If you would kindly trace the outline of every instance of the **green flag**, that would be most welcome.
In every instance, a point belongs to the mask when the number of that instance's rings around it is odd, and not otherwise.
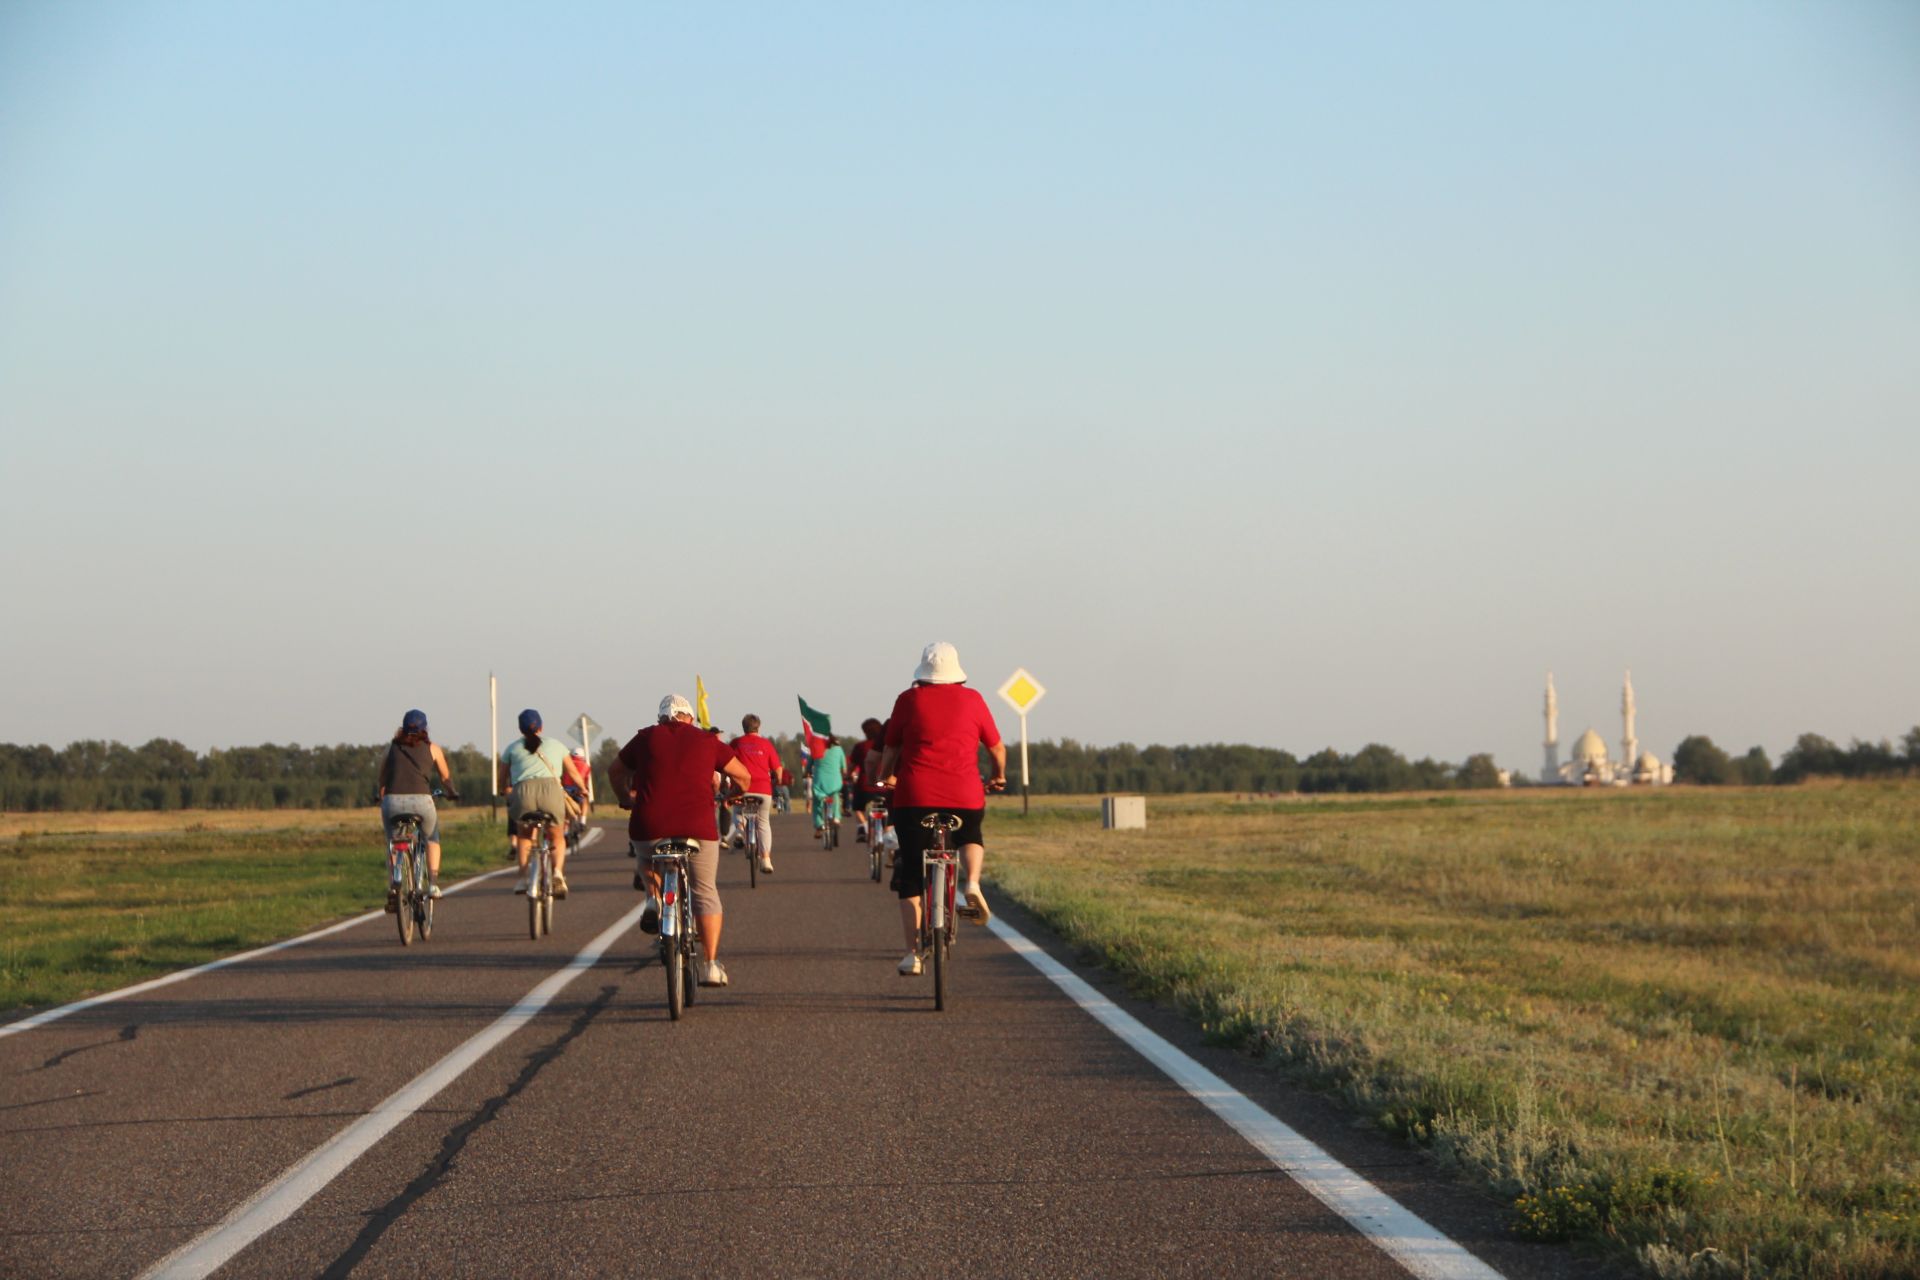
[[[826,713],[811,708],[803,698],[798,698],[799,708],[804,722],[813,732],[824,736],[832,734],[830,716]]]

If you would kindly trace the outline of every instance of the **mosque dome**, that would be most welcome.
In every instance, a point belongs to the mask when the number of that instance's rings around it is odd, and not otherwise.
[[[1572,755],[1573,760],[1580,763],[1604,763],[1608,757],[1604,741],[1593,729],[1588,728],[1574,744]]]
[[[1661,762],[1652,752],[1643,752],[1636,763],[1637,770],[1642,772],[1657,773],[1661,770]]]

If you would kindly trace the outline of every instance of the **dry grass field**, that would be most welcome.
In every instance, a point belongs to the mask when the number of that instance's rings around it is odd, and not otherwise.
[[[1673,1276],[1915,1277],[1920,1267],[1920,785],[1852,784],[1797,788],[1456,794],[1331,800],[1151,797],[1147,832],[1101,832],[1092,802],[1042,803],[1023,821],[1016,801],[999,801],[989,820],[989,870],[1003,888],[1136,987],[1290,1076],[1337,1095],[1376,1123],[1483,1179],[1513,1204],[1513,1229],[1529,1238],[1583,1240],[1632,1254],[1649,1274]]]

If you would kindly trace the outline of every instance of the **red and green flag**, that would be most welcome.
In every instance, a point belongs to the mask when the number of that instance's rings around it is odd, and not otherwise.
[[[830,715],[810,707],[802,697],[798,701],[803,724],[803,742],[809,758],[820,759],[828,748],[824,737],[832,733]]]

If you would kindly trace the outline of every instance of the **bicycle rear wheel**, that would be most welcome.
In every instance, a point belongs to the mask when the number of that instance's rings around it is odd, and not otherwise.
[[[402,947],[411,945],[414,930],[412,856],[408,854],[393,858],[397,878],[398,900],[395,916]]]
[[[671,1020],[680,1020],[685,1006],[685,985],[686,954],[678,939],[673,939],[666,947],[665,968],[668,991],[668,1009]]]
[[[749,866],[749,878],[750,888],[757,888],[757,868],[759,857],[759,839],[758,824],[750,822],[744,845]]]
[[[530,856],[528,871],[530,879],[526,895],[529,914],[528,920],[530,938],[536,941],[540,938],[541,908],[541,896],[545,889],[541,872],[542,853],[537,844]]]

